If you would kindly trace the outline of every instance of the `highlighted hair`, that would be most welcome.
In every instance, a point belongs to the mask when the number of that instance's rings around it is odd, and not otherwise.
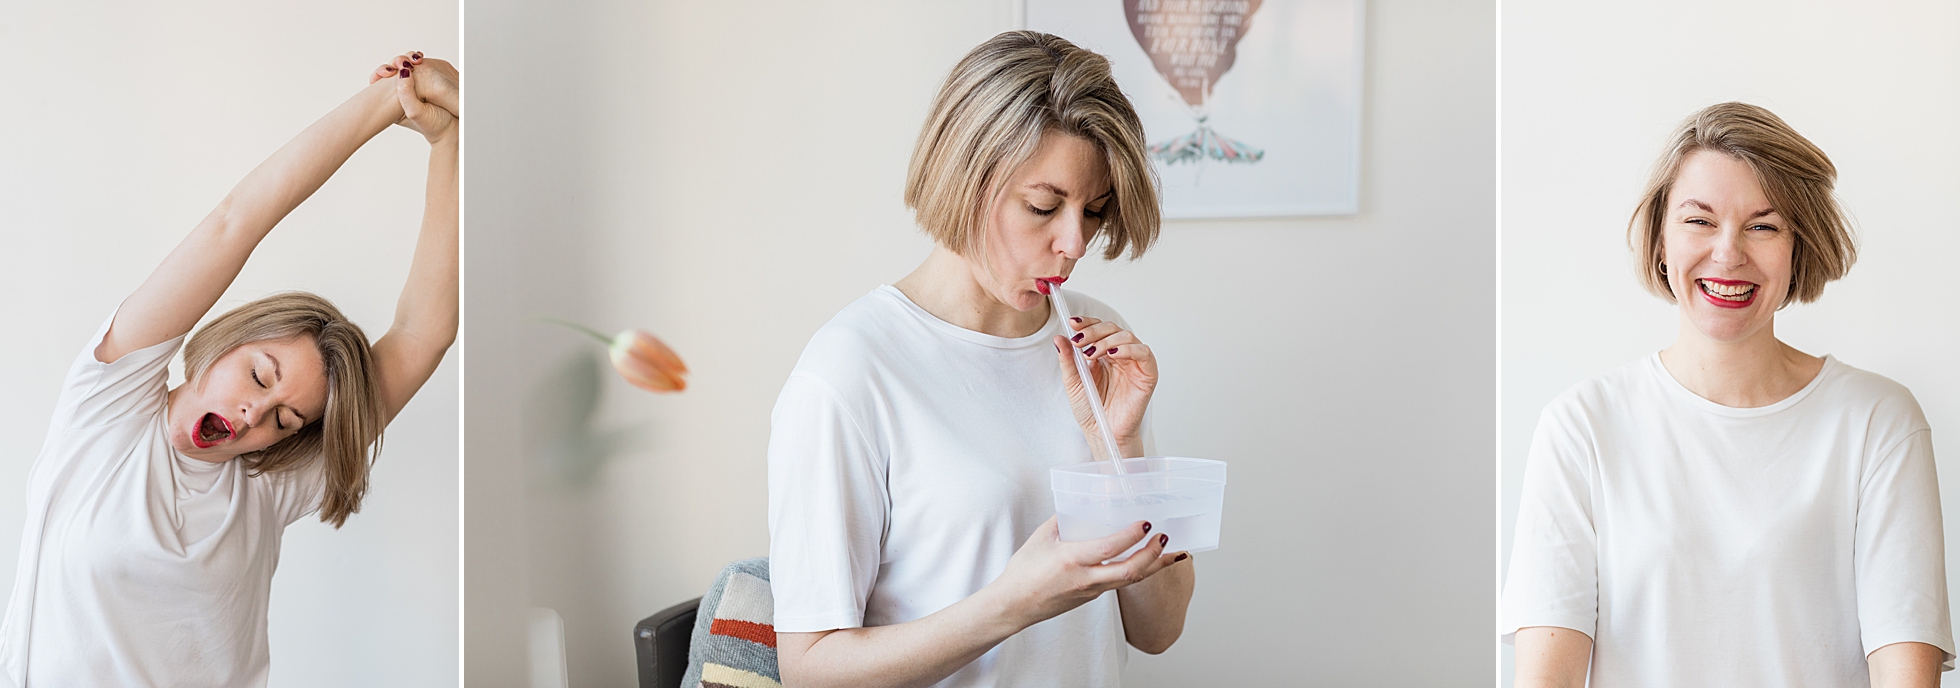
[[[983,240],[986,217],[1013,171],[1032,157],[1042,136],[1055,133],[1084,138],[1103,153],[1114,191],[1096,235],[1105,241],[1104,258],[1140,257],[1158,237],[1160,218],[1155,175],[1147,158],[1142,124],[1131,104],[1115,83],[1107,58],[1052,35],[1028,31],[1012,31],[998,35],[973,49],[956,65],[938,94],[911,157],[904,199],[920,226],[943,246],[963,255],[974,255]]]
[[[1836,168],[1823,151],[1771,112],[1761,107],[1733,101],[1710,106],[1692,115],[1680,125],[1654,169],[1628,227],[1628,242],[1636,257],[1642,286],[1670,302],[1676,301],[1661,263],[1664,259],[1663,233],[1671,188],[1685,159],[1697,151],[1715,151],[1749,165],[1772,208],[1789,221],[1794,241],[1791,282],[1785,303],[1814,301],[1821,297],[1826,284],[1844,276],[1855,262],[1857,252],[1851,223],[1834,196]]]

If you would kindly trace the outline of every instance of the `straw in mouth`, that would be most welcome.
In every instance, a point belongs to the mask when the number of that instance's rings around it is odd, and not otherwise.
[[[1097,388],[1087,358],[1080,349],[1070,347],[1085,395],[1108,456],[1114,465],[1115,472],[1119,475],[1126,474],[1119,447],[1108,424],[1102,403],[1096,392]],[[1062,322],[1069,322],[1072,317],[1062,291],[1058,284],[1042,280],[1043,284],[1049,285],[1049,296]],[[1128,489],[1127,483],[1122,483],[1127,493]]]

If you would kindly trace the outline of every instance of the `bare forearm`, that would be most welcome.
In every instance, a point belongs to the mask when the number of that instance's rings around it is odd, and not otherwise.
[[[1586,684],[1592,646],[1592,638],[1576,630],[1558,627],[1543,626],[1520,629],[1514,639],[1516,666],[1514,688],[1583,688]]]
[[[1940,675],[1945,657],[1945,652],[1930,644],[1915,642],[1903,642],[1886,645],[1872,652],[1867,659],[1872,688],[1937,688],[1940,684]]]
[[[235,186],[226,200],[226,229],[240,235],[262,237],[287,214],[309,197],[363,145],[402,117],[401,108],[394,96],[393,84],[377,83],[368,86],[307,128],[256,168]]]
[[[425,383],[456,338],[459,319],[458,145],[453,138],[433,143],[428,174],[425,213],[408,277],[398,301],[394,321],[388,333],[375,346],[388,419],[393,417]]]
[[[895,688],[931,685],[946,678],[1029,625],[1015,619],[1006,602],[986,590],[922,619],[896,625],[838,630],[821,633],[779,633],[779,661],[785,688],[825,688],[830,687]]]
[[[1129,644],[1146,653],[1157,654],[1164,652],[1180,638],[1195,585],[1194,559],[1189,558],[1166,568],[1144,581],[1117,590],[1124,632]],[[1166,545],[1174,550],[1176,543]]]
[[[125,302],[99,355],[104,360],[181,335],[189,330],[216,302],[235,279],[251,254],[273,226],[319,188],[359,147],[402,115],[385,84],[366,88],[300,133],[240,181],[221,203],[189,234]]]

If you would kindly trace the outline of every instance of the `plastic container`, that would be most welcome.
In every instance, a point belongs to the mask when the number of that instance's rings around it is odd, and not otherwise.
[[[1161,534],[1170,536],[1166,551],[1202,552],[1218,548],[1227,465],[1222,461],[1175,457],[1125,458],[1122,476],[1109,461],[1097,461],[1050,469],[1061,541],[1077,541],[1103,538],[1141,519],[1152,524],[1151,537]],[[1148,538],[1115,559],[1121,559],[1148,542]]]

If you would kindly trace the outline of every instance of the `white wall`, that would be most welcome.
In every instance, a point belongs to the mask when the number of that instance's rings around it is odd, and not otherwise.
[[[910,270],[929,250],[901,203],[903,170],[932,94],[962,53],[1012,24],[1007,0],[942,3],[529,3],[477,0],[469,6],[474,118],[469,156],[469,269],[467,675],[473,685],[520,685],[524,671],[523,608],[548,605],[564,615],[573,686],[626,685],[633,681],[632,623],[701,592],[724,563],[767,552],[764,458],[771,404],[808,336],[843,305]],[[1163,451],[1231,462],[1225,547],[1199,557],[1199,586],[1184,639],[1166,655],[1132,660],[1131,685],[1483,685],[1495,670],[1490,644],[1493,327],[1494,14],[1489,4],[1385,0],[1369,3],[1362,214],[1343,218],[1168,223],[1162,244],[1138,264],[1083,264],[1072,284],[1119,307],[1165,360],[1156,416]],[[539,390],[567,384],[549,371],[569,353],[597,348],[532,317],[570,317],[606,330],[643,326],[669,340],[694,369],[687,393],[659,398],[607,378],[601,425],[626,437],[592,482],[576,486],[540,474],[520,446],[558,421]],[[1201,277],[1229,284],[1229,293],[1199,288]]]
[[[299,131],[365,85],[367,71],[405,49],[452,57],[459,47],[454,2],[276,3],[200,0],[162,4],[97,2],[11,3],[0,17],[0,61],[9,72],[0,103],[0,403],[0,574],[0,586],[11,587],[23,516],[26,472],[40,448],[62,375],[90,334],[242,176]],[[272,686],[422,686],[458,684],[457,354],[453,353],[390,429],[365,508],[337,532],[313,519],[287,529],[271,607]],[[419,135],[398,128],[377,138],[267,239],[213,314],[275,290],[304,289],[325,295],[376,336],[388,327],[419,225],[427,148]]]
[[[1669,345],[1675,336],[1675,309],[1637,287],[1623,231],[1646,174],[1675,124],[1701,106],[1737,99],[1768,107],[1831,155],[1840,172],[1839,193],[1862,231],[1861,262],[1817,304],[1787,308],[1776,320],[1778,335],[1794,346],[1888,376],[1912,389],[1935,430],[1950,532],[1960,532],[1960,469],[1950,437],[1960,426],[1960,369],[1951,356],[1960,335],[1960,287],[1951,278],[1960,247],[1960,130],[1953,126],[1960,94],[1960,6],[1949,2],[1791,3],[1771,0],[1663,1],[1635,5],[1507,0],[1503,6],[1502,155],[1502,555],[1507,564],[1523,464],[1539,409],[1563,389]]]

